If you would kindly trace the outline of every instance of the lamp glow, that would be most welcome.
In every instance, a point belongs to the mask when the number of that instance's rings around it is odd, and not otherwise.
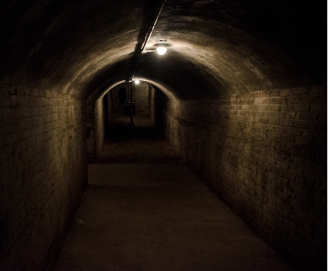
[[[166,53],[167,49],[165,47],[161,46],[162,47],[157,47],[156,50],[159,55],[164,55]]]
[[[137,80],[136,79],[135,84],[139,84],[140,82],[141,81]]]

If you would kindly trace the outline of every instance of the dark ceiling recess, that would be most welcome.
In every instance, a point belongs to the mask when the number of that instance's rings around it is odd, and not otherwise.
[[[213,86],[217,86],[215,97],[222,95],[297,86],[309,84],[322,84],[326,82],[326,1],[301,2],[303,1],[213,0],[171,0],[166,2],[145,49],[146,53],[140,56],[141,65],[137,68],[136,73],[144,78],[149,77],[164,84],[170,85],[172,89],[178,89],[185,84],[202,89],[198,97],[213,97]],[[118,78],[124,81],[126,75],[133,73],[137,57],[150,27],[154,21],[163,2],[150,0],[125,0],[117,1],[95,0],[65,1],[46,0],[42,1],[4,1],[0,15],[2,43],[1,41],[0,66],[2,77],[9,78],[14,74],[29,82],[36,82],[50,88],[57,86],[67,92],[73,92],[77,95],[86,96],[87,92],[77,92],[82,89],[86,90],[90,86],[105,85],[105,77]],[[158,57],[153,51],[158,40],[165,40],[169,50],[160,60],[161,69],[157,68]],[[110,68],[116,65],[123,67],[117,70]],[[197,98],[196,90],[190,97]],[[119,63],[129,63],[125,68]]]

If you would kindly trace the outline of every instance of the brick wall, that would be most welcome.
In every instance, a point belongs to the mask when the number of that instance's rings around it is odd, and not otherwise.
[[[82,190],[87,181],[86,152],[86,135],[84,111],[84,102],[76,98],[58,94],[53,91],[46,91],[17,87],[17,95],[8,95],[8,91],[12,90],[12,86],[2,85],[0,95],[0,143],[1,147],[0,160],[0,270],[48,270],[52,265],[64,238],[67,227],[82,195]]]
[[[158,115],[158,120],[164,124],[167,137],[175,148],[195,170],[215,191],[225,201],[254,229],[279,251],[304,270],[325,270],[326,248],[326,127],[326,88],[314,87],[310,89],[305,88],[281,90],[270,92],[259,92],[222,98],[215,101],[183,101],[172,103],[161,94],[158,98],[157,106],[162,106],[163,113]]]

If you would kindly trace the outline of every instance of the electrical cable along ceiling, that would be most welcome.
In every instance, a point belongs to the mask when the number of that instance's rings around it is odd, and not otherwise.
[[[325,82],[324,65],[326,42],[324,38],[326,34],[325,16],[321,16],[323,8],[319,1],[306,4],[300,2],[296,5],[282,1],[235,1],[229,0],[215,1],[167,0],[163,7],[149,39],[141,55],[139,55],[148,33],[161,8],[163,1],[138,0],[52,1],[42,1],[6,2],[0,15],[3,40],[1,47],[1,67],[2,77],[9,78],[15,75],[29,82],[34,82],[50,89],[56,87],[62,91],[86,97],[97,88],[104,88],[120,80],[125,80],[133,75],[155,81],[166,86],[182,99],[214,98],[218,96],[289,87],[296,87],[300,85]],[[168,51],[160,57],[155,51],[159,44],[164,44]]]

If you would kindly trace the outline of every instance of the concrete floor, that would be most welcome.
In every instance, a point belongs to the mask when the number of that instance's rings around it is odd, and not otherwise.
[[[89,186],[85,193],[81,206],[78,211],[54,271],[74,270],[85,271],[110,271],[114,270],[137,271],[160,271],[207,271],[211,270],[234,271],[283,271],[292,270],[263,240],[259,238],[215,195],[200,180],[176,155],[166,142],[160,138],[154,138],[143,139],[141,131],[136,128],[135,137],[126,136],[118,137],[114,135],[106,142],[99,163],[89,164]]]

